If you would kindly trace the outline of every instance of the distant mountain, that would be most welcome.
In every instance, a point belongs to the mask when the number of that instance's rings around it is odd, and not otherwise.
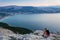
[[[13,6],[8,6],[0,7],[0,12],[5,12],[18,13],[60,13],[60,6],[56,6],[44,7],[39,7],[27,6],[19,6],[11,5]]]
[[[4,6],[0,7],[0,19],[5,17],[8,16],[19,14],[37,14],[40,13],[38,14],[45,13],[60,13],[60,6],[44,6],[40,7],[42,6],[38,7],[28,6],[21,6],[11,5],[9,6]]]

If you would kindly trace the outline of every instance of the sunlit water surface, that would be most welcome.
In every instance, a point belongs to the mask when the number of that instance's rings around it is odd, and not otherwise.
[[[8,24],[13,26],[22,27],[34,30],[40,30],[38,29],[43,30],[44,28],[48,28],[51,32],[60,32],[60,14],[59,13],[57,14],[23,14],[12,16],[7,17],[1,20],[0,21],[3,22],[8,23]]]

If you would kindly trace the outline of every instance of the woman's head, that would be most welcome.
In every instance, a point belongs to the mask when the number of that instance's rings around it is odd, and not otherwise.
[[[49,30],[46,28],[44,28],[44,30]]]

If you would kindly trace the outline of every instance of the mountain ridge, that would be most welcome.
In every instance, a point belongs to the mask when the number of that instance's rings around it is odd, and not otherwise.
[[[45,14],[43,13],[47,14],[45,13],[49,14],[50,13],[51,14],[56,13],[60,13],[60,6],[41,6],[37,7],[31,6],[18,6],[14,5],[10,5],[8,6],[1,6],[0,9],[0,19],[1,19],[7,16],[11,16],[19,14]]]
[[[19,13],[23,13],[21,12],[25,13],[29,12],[34,13],[60,13],[60,6],[47,6],[41,7],[43,6],[39,7],[29,6],[22,6],[10,5],[11,6],[6,6],[0,7],[0,12],[10,12],[14,13],[12,12]]]

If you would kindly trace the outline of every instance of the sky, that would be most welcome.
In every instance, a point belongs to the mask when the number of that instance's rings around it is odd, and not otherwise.
[[[3,6],[12,5],[25,6],[60,6],[60,0],[0,0],[0,6]]]

